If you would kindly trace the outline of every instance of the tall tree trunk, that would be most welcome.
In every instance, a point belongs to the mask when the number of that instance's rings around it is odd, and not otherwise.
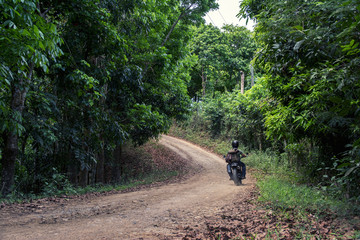
[[[105,183],[105,147],[106,145],[103,137],[101,133],[99,136],[99,137],[101,144],[102,142],[100,151],[98,154],[96,168],[96,173],[95,180],[96,178],[96,183]],[[105,107],[104,107],[107,94],[108,94],[108,84],[105,84],[103,88],[103,92],[104,94],[102,98],[100,100],[100,104],[102,111],[105,111]]]
[[[181,13],[175,22],[174,22],[166,36],[161,45],[162,48],[166,43],[170,37],[171,34],[174,30],[179,21],[186,15],[188,10],[194,5],[192,4],[182,12]],[[142,75],[143,76],[147,73],[148,69],[149,68],[151,64],[147,62]]]
[[[121,145],[118,145],[115,149],[113,155],[114,163],[112,171],[113,179],[113,180],[115,183],[120,182],[121,178],[121,156],[122,150]]]
[[[202,94],[203,98],[204,97],[206,93],[206,85],[207,77],[205,72],[204,74],[204,69],[202,66],[202,76],[201,74],[202,82],[202,91],[203,89]]]
[[[74,157],[71,151],[71,149],[69,146],[68,149],[67,155],[68,160],[67,169],[68,175],[67,173],[70,182],[74,185],[77,185],[78,183],[78,169],[77,162],[76,162]]]
[[[89,181],[88,176],[89,171],[85,168],[82,170],[80,170],[79,177],[79,184],[81,187],[85,187],[87,186]]]
[[[259,150],[262,151],[262,140],[260,132],[257,137],[258,139]]]
[[[244,86],[245,76],[243,71],[239,72],[241,73],[241,94],[244,94]]]
[[[11,192],[11,188],[14,183],[15,164],[19,149],[18,148],[18,137],[19,137],[16,133],[7,131],[4,135],[6,136],[3,138],[4,144],[4,152],[2,160],[2,176],[1,193],[5,196]],[[14,112],[18,111],[21,116],[23,110],[26,91],[20,91],[20,89],[16,89],[12,95],[12,99],[11,110]]]
[[[255,83],[254,72],[254,68],[252,64],[250,64],[251,79],[251,87],[253,87]]]
[[[7,131],[3,136],[4,147],[4,151],[2,161],[2,168],[1,191],[1,195],[5,196],[10,193],[11,193],[13,184],[14,184],[15,164],[19,149],[18,146],[19,136],[13,131]],[[10,108],[13,113],[18,113],[21,117],[22,115],[25,103],[25,100],[28,89],[25,83],[30,81],[32,77],[33,68],[34,64],[31,64],[27,79],[21,79],[16,83],[12,84],[12,93],[11,97]],[[12,119],[12,121],[17,121],[16,119]],[[17,124],[21,124],[21,122],[17,122]]]
[[[194,5],[192,4],[182,12],[181,13],[177,19],[173,24],[164,40],[165,41],[163,41],[161,46],[163,47],[168,40],[175,27],[181,19],[182,17],[186,15],[188,10]]]
[[[102,147],[100,153],[99,152],[97,161],[96,170],[96,183],[104,183],[104,179],[105,161],[105,154],[104,147]]]
[[[1,193],[4,197],[5,196],[10,193],[11,193],[12,189],[11,189],[14,183],[15,165],[16,158],[18,153],[18,136],[15,134],[11,133],[7,133],[3,139],[5,144],[4,152],[2,160],[2,172]]]

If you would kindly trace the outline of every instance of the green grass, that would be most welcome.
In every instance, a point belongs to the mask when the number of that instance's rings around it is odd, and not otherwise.
[[[286,155],[280,155],[270,151],[262,152],[257,150],[255,151],[250,152],[249,157],[245,158],[244,160],[249,167],[260,171],[264,174],[268,174],[287,175],[291,172],[290,167],[286,158]]]
[[[287,180],[282,179],[278,176],[274,175],[270,175],[261,180],[259,180],[257,184],[261,193],[259,200],[263,202],[271,202],[273,208],[282,210],[291,209],[297,210],[303,212],[310,212],[319,215],[328,211],[340,213],[343,215],[346,214],[349,208],[346,204],[329,196],[321,190],[304,185],[300,185],[295,183],[292,183]]]

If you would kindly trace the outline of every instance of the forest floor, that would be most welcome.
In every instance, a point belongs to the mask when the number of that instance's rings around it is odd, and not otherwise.
[[[354,228],[329,215],[321,219],[309,214],[305,220],[286,213],[279,215],[257,203],[258,192],[255,185],[255,180],[249,173],[242,186],[235,186],[226,173],[224,160],[216,155],[185,141],[164,135],[160,140],[160,144],[164,145],[178,155],[168,160],[165,155],[161,156],[164,165],[176,161],[180,168],[187,168],[187,174],[162,183],[157,183],[142,187],[138,187],[129,191],[85,194],[81,196],[40,199],[29,203],[13,204],[2,204],[0,210],[0,239],[150,239],[349,239]]]

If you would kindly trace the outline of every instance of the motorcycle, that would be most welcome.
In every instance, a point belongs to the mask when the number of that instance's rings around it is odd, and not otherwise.
[[[238,186],[242,184],[242,167],[239,161],[235,161],[231,162],[227,162],[229,163],[228,169],[229,168],[230,168],[230,171],[228,170],[228,172],[231,178],[234,182],[236,186]],[[225,160],[225,155],[224,158]],[[231,174],[230,172],[231,171]]]

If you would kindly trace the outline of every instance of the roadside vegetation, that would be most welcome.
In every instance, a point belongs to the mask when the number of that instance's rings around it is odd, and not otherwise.
[[[358,0],[310,0],[306,1],[284,0],[242,0],[238,17],[257,20],[253,33],[244,27],[225,25],[220,29],[211,25],[205,25],[202,17],[209,11],[217,8],[216,0],[160,0],[156,1],[88,0],[63,1],[57,0],[0,0],[0,194],[3,199],[11,199],[73,193],[133,182],[141,182],[140,178],[157,180],[175,173],[170,169],[155,168],[156,164],[147,161],[139,163],[135,158],[126,158],[126,149],[129,145],[142,146],[150,140],[168,132],[173,122],[177,123],[171,133],[206,147],[221,155],[226,153],[233,138],[239,140],[243,150],[250,153],[247,163],[259,179],[260,201],[285,214],[294,213],[323,215],[327,212],[358,219],[360,208],[360,42],[360,5]]]
[[[164,146],[160,145],[157,141],[153,140],[140,147],[136,147],[129,145],[124,146],[123,152],[121,160],[123,164],[122,170],[122,180],[116,183],[102,184],[89,183],[89,185],[85,187],[76,186],[70,183],[66,176],[60,173],[54,173],[50,179],[46,179],[41,193],[37,194],[25,194],[15,190],[11,195],[6,198],[0,198],[0,204],[8,204],[18,202],[28,202],[36,199],[60,197],[63,198],[72,198],[86,194],[108,194],[125,191],[132,191],[137,189],[166,183],[183,177],[190,173],[189,163],[178,155]],[[107,170],[111,171],[111,167]],[[110,176],[109,172],[107,175]]]
[[[308,239],[327,237],[331,237],[326,232],[334,231],[331,236],[337,239],[358,239],[360,236],[360,229],[357,227],[360,223],[360,210],[359,205],[355,204],[343,195],[335,194],[339,189],[330,189],[324,186],[320,183],[316,184],[310,181],[306,181],[305,177],[301,172],[294,170],[289,163],[288,157],[286,153],[280,154],[274,151],[267,151],[251,150],[243,145],[238,148],[250,155],[243,160],[248,167],[249,171],[257,180],[257,189],[256,197],[253,203],[259,208],[266,209],[264,221],[266,221],[266,216],[270,215],[277,218],[277,227],[269,227],[267,235],[267,239],[271,239],[284,237],[281,233],[281,229],[291,222],[296,231],[296,237],[300,239]],[[231,143],[232,139],[216,138],[212,138],[211,135],[205,132],[199,132],[191,123],[182,123],[174,124],[170,131],[170,135],[181,138],[194,143],[222,156],[231,148]],[[321,229],[319,224],[322,220],[328,229]],[[246,209],[249,206],[241,206],[245,203],[240,203],[239,208]],[[222,236],[228,235],[228,231],[224,231]],[[222,226],[218,226],[215,232],[220,230]],[[217,236],[221,239],[221,233]],[[315,231],[316,226],[320,228]],[[239,209],[240,214],[244,213]],[[226,214],[231,214],[232,210]],[[233,216],[232,217],[237,218],[240,216]]]

